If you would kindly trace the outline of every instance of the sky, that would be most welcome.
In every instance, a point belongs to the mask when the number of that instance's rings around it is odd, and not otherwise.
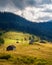
[[[0,0],[0,11],[5,12],[3,11],[12,12],[25,18],[28,20],[32,21],[33,22],[47,22],[48,20],[52,20],[52,0]]]

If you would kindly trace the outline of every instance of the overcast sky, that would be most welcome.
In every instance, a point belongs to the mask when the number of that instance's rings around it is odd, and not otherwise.
[[[34,22],[41,22],[45,21],[43,22],[50,20],[52,20],[52,0],[0,0],[0,11],[5,11],[12,12],[21,16],[25,18]]]

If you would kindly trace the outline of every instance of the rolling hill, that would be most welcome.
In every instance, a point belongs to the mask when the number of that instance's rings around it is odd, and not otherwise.
[[[45,22],[41,23],[35,23],[27,20],[19,16],[12,13],[6,12],[2,13],[1,11],[0,14],[0,65],[52,65],[52,42],[48,42],[48,41],[52,41],[52,21]],[[11,45],[14,45],[15,47],[15,49],[8,51],[7,52],[7,47]],[[35,40],[31,43],[33,44],[29,44],[32,39]]]

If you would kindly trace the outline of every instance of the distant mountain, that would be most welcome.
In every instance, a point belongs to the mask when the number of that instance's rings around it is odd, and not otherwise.
[[[12,14],[14,13],[4,12],[5,13],[0,12],[0,29],[9,30],[13,30],[25,32],[37,35],[38,36],[42,38],[40,39],[45,39],[51,41],[52,41],[52,20],[47,22],[39,23],[35,23],[27,20],[23,18],[18,15]]]

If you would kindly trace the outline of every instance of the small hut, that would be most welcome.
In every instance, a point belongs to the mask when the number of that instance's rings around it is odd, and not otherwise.
[[[17,48],[13,45],[9,45],[6,49],[8,51],[15,50]]]

